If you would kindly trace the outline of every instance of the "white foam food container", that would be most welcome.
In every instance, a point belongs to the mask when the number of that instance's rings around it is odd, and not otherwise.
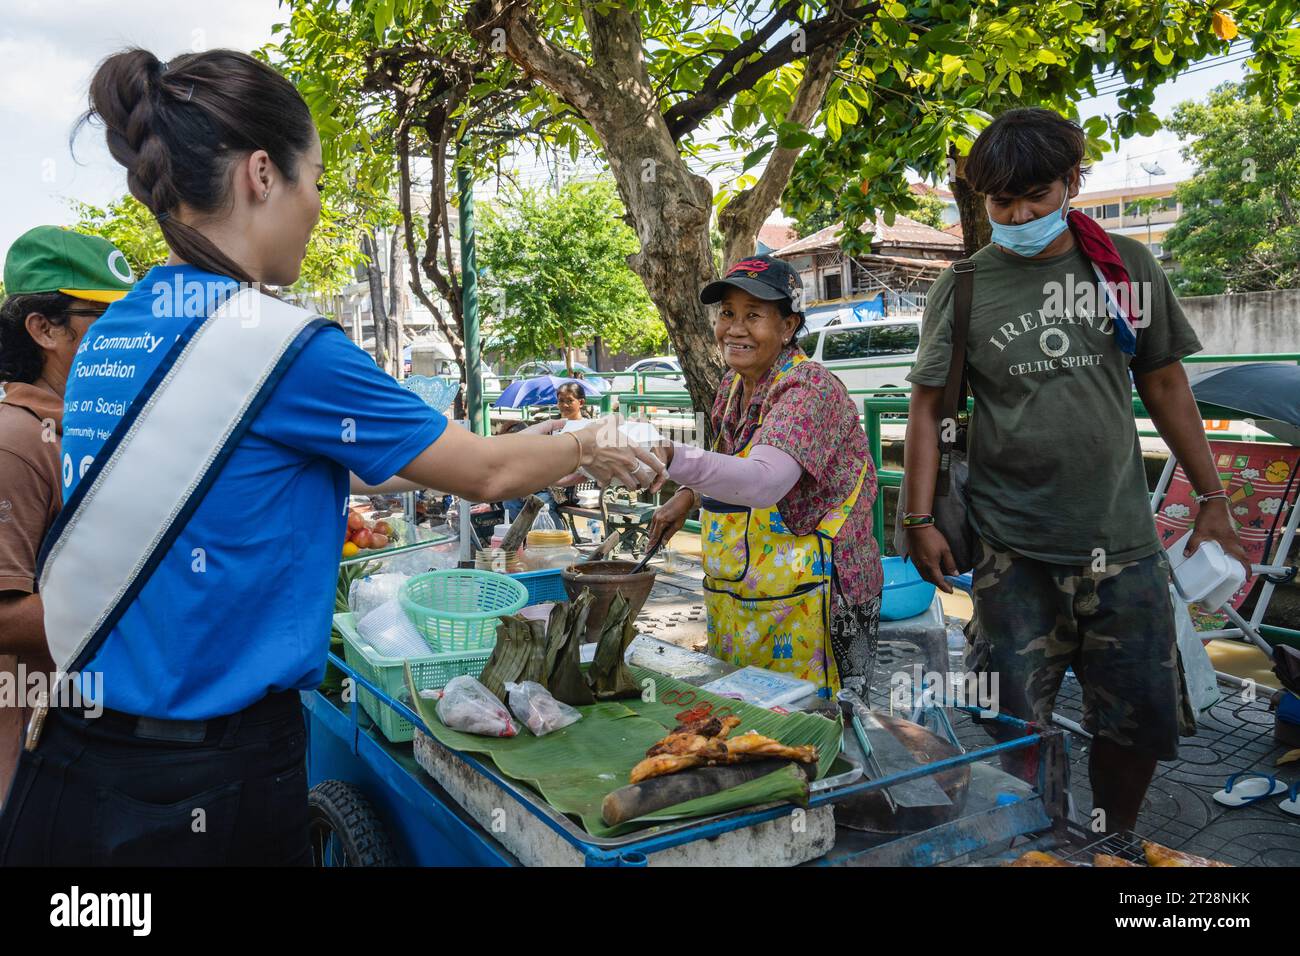
[[[630,442],[639,445],[648,445],[658,443],[663,440],[661,434],[648,422],[629,420],[621,423],[619,430]],[[584,429],[601,420],[599,419],[582,419],[567,422],[560,433],[567,433]]]
[[[1204,541],[1191,556],[1184,556],[1183,551],[1192,532],[1190,530],[1168,549],[1175,587],[1181,597],[1189,603],[1196,603],[1209,610],[1217,610],[1230,599],[1246,580],[1245,570],[1237,560],[1227,555],[1217,541]]]

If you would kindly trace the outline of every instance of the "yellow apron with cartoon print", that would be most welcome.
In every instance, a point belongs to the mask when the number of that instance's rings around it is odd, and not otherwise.
[[[709,654],[738,666],[754,665],[814,682],[821,697],[830,697],[841,687],[830,639],[831,588],[834,540],[855,505],[869,466],[865,463],[854,490],[843,504],[830,510],[811,534],[794,535],[785,525],[777,507],[750,508],[703,497],[700,519]],[[777,379],[806,358],[797,355],[780,370]],[[736,456],[748,457],[752,440]],[[735,380],[729,402],[733,399],[740,380]]]

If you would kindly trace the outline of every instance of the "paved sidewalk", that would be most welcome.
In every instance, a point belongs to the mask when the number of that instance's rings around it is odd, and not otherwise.
[[[1267,705],[1267,696],[1249,702],[1239,692],[1215,705],[1194,738],[1184,738],[1178,760],[1159,764],[1136,828],[1140,835],[1179,849],[1242,866],[1300,866],[1300,820],[1278,810],[1276,797],[1248,807],[1231,809],[1214,802],[1212,796],[1230,774],[1243,770],[1271,773],[1289,785],[1300,778],[1300,762],[1277,768],[1275,760],[1288,750],[1273,739],[1274,718]],[[686,648],[702,650],[707,637],[702,591],[702,574],[697,558],[679,554],[675,574],[665,574],[658,559],[659,578],[636,624],[641,632]],[[889,674],[910,669],[918,654],[912,645],[885,643],[880,648],[871,694],[874,705],[888,708]],[[1085,815],[1093,808],[1087,769],[1090,741],[1070,733],[1071,789],[1078,809]],[[1077,722],[1082,720],[1082,697],[1080,684],[1069,674],[1058,697],[1056,712]],[[992,740],[962,712],[955,712],[953,723],[959,739],[968,750],[988,746]],[[961,668],[960,650],[952,651],[953,669]]]

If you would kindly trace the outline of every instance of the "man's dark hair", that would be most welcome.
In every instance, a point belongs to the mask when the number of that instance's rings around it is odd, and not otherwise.
[[[64,293],[53,292],[8,296],[0,307],[0,382],[32,383],[41,375],[44,365],[44,357],[41,347],[33,340],[26,327],[26,317],[33,312],[45,316],[51,326],[62,327],[70,321],[67,312],[75,300]]]
[[[984,195],[1020,196],[1066,177],[1075,166],[1083,163],[1086,150],[1086,136],[1079,125],[1051,110],[1043,108],[1016,108],[1000,114],[977,138],[965,162],[963,177],[972,188]],[[1080,173],[1088,171],[1085,163]]]

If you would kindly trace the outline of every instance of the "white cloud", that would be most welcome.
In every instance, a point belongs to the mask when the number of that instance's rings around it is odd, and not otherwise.
[[[1246,468],[1241,471],[1240,475],[1243,480],[1250,481],[1258,480],[1260,473],[1257,469],[1251,468]]]
[[[1263,499],[1259,504],[1259,510],[1261,514],[1270,515],[1277,515],[1282,505],[1282,500],[1280,497]]]
[[[1184,504],[1170,504],[1162,510],[1169,518],[1186,518],[1190,516],[1190,507]]]

